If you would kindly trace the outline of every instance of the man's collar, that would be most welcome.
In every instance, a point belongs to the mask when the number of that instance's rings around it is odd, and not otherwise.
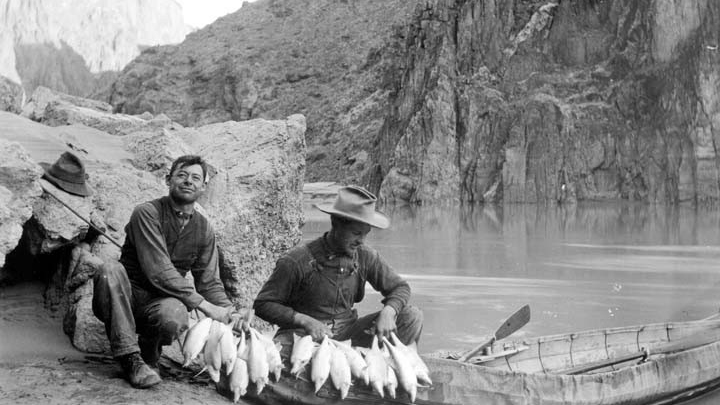
[[[191,213],[186,213],[177,209],[174,207],[170,196],[165,196],[161,198],[167,206],[167,207],[173,215],[182,220],[188,220],[192,218],[195,212],[194,208]]]
[[[349,252],[336,244],[333,238],[330,237],[330,232],[326,232],[322,237],[323,243],[325,249],[329,255],[339,256],[354,257],[354,252]]]
[[[178,218],[182,220],[187,220],[191,219],[194,213],[195,212],[190,213],[186,213],[178,210],[173,210],[173,211],[177,218]]]

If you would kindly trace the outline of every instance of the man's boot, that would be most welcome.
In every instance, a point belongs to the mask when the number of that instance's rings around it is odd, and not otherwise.
[[[117,358],[117,360],[121,366],[128,380],[134,388],[148,388],[161,382],[160,376],[145,363],[138,352],[136,352]]]
[[[161,356],[162,352],[162,347],[160,344],[159,340],[142,336],[141,334],[138,339],[138,343],[140,348],[140,353],[143,360],[146,364],[152,368],[157,372],[159,371],[159,360]]]

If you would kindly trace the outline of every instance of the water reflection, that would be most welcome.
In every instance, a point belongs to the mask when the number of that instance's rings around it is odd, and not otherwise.
[[[379,251],[393,267],[408,278],[413,289],[413,301],[425,311],[426,323],[422,345],[424,350],[445,349],[469,347],[495,330],[503,319],[522,305],[529,303],[533,313],[531,322],[516,335],[540,335],[623,325],[702,318],[717,310],[720,279],[717,264],[720,257],[720,211],[626,203],[603,203],[567,207],[528,205],[465,208],[444,206],[398,207],[385,210],[394,222],[389,230],[371,232],[367,243]],[[308,221],[304,228],[304,239],[314,238],[329,228],[329,219],[308,208]],[[379,298],[370,294],[361,305],[361,310],[377,310]]]

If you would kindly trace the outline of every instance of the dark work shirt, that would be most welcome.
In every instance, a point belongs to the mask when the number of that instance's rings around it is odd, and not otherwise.
[[[254,303],[255,312],[260,318],[284,328],[293,327],[293,318],[296,311],[323,321],[351,316],[353,305],[363,299],[366,281],[384,296],[382,303],[392,307],[399,313],[407,303],[410,297],[410,286],[371,248],[361,244],[353,256],[332,251],[326,241],[326,235],[318,239],[290,250],[277,261],[275,269],[260,291]]]
[[[190,310],[194,309],[205,299],[213,304],[225,307],[232,305],[219,278],[218,256],[215,241],[215,234],[207,219],[196,211],[183,228],[170,203],[168,196],[138,205],[125,228],[126,238],[122,250],[120,261],[126,269],[133,288],[141,288],[153,296],[178,298]],[[188,271],[192,272],[195,288],[185,276]]]

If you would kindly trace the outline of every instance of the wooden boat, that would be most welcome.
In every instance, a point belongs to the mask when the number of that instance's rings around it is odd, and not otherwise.
[[[423,357],[431,372],[433,386],[418,389],[416,404],[547,404],[603,405],[608,404],[666,404],[680,402],[720,387],[720,319],[708,319],[699,321],[664,323],[596,330],[526,339],[514,342],[494,342],[491,346],[491,353],[472,358],[466,363],[430,355]],[[315,395],[312,383],[303,374],[297,379],[284,372],[280,382],[270,382],[258,396],[252,383],[246,396],[265,404],[410,404],[408,395],[398,388],[397,399],[382,399],[359,381],[352,386],[348,397],[342,400],[329,381]]]

